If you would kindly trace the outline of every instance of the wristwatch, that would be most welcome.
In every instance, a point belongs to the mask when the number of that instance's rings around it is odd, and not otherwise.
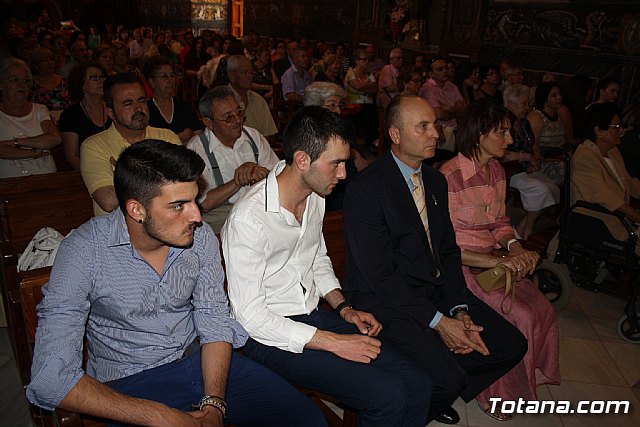
[[[226,402],[221,398],[215,396],[205,395],[198,404],[198,408],[201,412],[205,407],[210,406],[215,408],[221,412],[223,416],[223,419],[226,418]]]

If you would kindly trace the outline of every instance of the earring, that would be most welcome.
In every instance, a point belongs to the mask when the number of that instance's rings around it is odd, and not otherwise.
[[[143,222],[142,218],[141,220],[140,218],[137,222],[140,224],[144,223]]]

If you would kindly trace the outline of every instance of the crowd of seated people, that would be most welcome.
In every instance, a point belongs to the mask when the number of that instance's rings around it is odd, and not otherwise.
[[[356,201],[361,195],[349,194],[348,185],[373,179],[370,148],[381,142],[378,115],[388,105],[384,127],[392,153],[385,154],[389,164],[408,174],[403,162],[413,138],[428,141],[430,154],[408,155],[411,160],[428,160],[439,144],[459,154],[442,167],[450,188],[450,219],[456,242],[462,250],[456,275],[479,298],[523,334],[529,342],[529,351],[513,370],[475,395],[483,411],[495,419],[506,420],[511,416],[488,408],[489,396],[536,398],[536,385],[558,382],[557,320],[550,306],[527,278],[538,261],[537,255],[521,248],[516,238],[527,238],[535,232],[537,220],[547,208],[560,202],[558,186],[567,183],[562,163],[544,157],[545,146],[573,151],[572,200],[584,199],[624,213],[630,221],[640,221],[630,202],[640,186],[627,172],[617,147],[623,136],[630,140],[629,149],[638,153],[638,109],[616,109],[622,82],[603,78],[590,98],[586,81],[576,76],[576,101],[563,105],[563,95],[572,89],[555,82],[541,82],[531,91],[522,68],[515,65],[456,63],[449,58],[391,49],[386,57],[371,44],[358,46],[349,58],[345,44],[269,38],[263,42],[253,31],[242,40],[205,30],[195,37],[192,30],[176,31],[138,27],[129,31],[123,28],[106,34],[41,30],[24,62],[25,53],[15,51],[0,63],[0,178],[57,171],[50,151],[62,142],[65,161],[74,169],[80,169],[91,194],[97,216],[142,215],[129,226],[151,234],[159,232],[141,208],[130,212],[118,197],[113,175],[121,149],[149,139],[162,139],[192,149],[201,160],[206,191],[192,201],[199,204],[199,216],[218,233],[244,194],[255,195],[255,189],[275,182],[316,203],[314,193],[327,199],[326,210],[341,209],[345,198]],[[281,166],[268,140],[278,132],[269,109],[276,95],[305,107],[318,106],[347,118],[359,136],[350,151],[334,144],[338,134],[326,134],[320,150],[300,157],[284,149],[285,162]],[[456,341],[436,328],[442,316],[472,326],[473,308],[465,302],[436,312],[423,327],[455,354],[483,353],[486,345],[473,334],[466,334],[467,341]],[[476,273],[504,262],[522,289],[508,314],[502,312],[500,294],[488,294],[477,284]],[[198,77],[213,64],[215,73],[205,84],[197,111],[177,95],[181,84]],[[508,184],[520,192],[525,214],[512,228],[505,212],[505,188]],[[343,296],[336,300],[329,301],[342,318],[359,318]],[[445,422],[456,420],[443,400],[427,418]],[[404,127],[412,108],[429,119],[422,129]],[[426,221],[425,238],[438,271],[439,254]],[[304,223],[305,207],[301,208],[285,219],[298,227]],[[337,126],[347,126],[306,108],[305,113]],[[334,173],[320,168],[328,155],[333,155]],[[498,161],[517,163],[507,176]],[[490,251],[498,246],[509,251],[506,260]],[[300,179],[298,187],[279,181],[281,176]],[[326,349],[310,341],[293,348]],[[406,178],[404,184],[412,191],[421,187]],[[373,328],[378,324],[365,315],[364,319]],[[472,212],[468,206],[483,207],[484,211]],[[374,334],[368,346],[378,347]],[[272,93],[280,83],[282,94]],[[431,179],[423,169],[422,181]],[[427,210],[436,208],[423,201]],[[637,130],[623,133],[631,125]],[[470,185],[475,192],[463,192]],[[332,173],[331,182],[322,182]],[[491,115],[493,122],[482,121]]]

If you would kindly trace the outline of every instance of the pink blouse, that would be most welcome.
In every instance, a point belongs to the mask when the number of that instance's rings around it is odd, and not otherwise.
[[[450,214],[458,245],[463,249],[486,253],[501,247],[498,243],[503,236],[515,233],[505,210],[506,182],[504,169],[498,160],[491,159],[486,170],[481,170],[477,162],[460,154],[442,166],[440,170],[448,181],[449,189],[448,193]]]

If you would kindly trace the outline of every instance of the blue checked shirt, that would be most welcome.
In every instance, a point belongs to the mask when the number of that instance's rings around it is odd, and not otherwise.
[[[88,344],[87,374],[102,382],[118,379],[171,362],[181,357],[186,347],[198,336],[202,344],[210,342],[228,342],[237,348],[247,342],[247,333],[238,322],[231,318],[226,294],[223,287],[224,278],[218,241],[207,223],[196,229],[192,248],[170,248],[163,274],[159,275],[132,246],[123,215],[119,209],[110,214],[92,219],[80,227],[62,242],[53,267],[49,283],[43,288],[44,298],[38,307],[38,324],[32,368],[32,380],[27,389],[27,397],[33,403],[49,410],[55,408],[82,377],[83,337],[86,333]]]

